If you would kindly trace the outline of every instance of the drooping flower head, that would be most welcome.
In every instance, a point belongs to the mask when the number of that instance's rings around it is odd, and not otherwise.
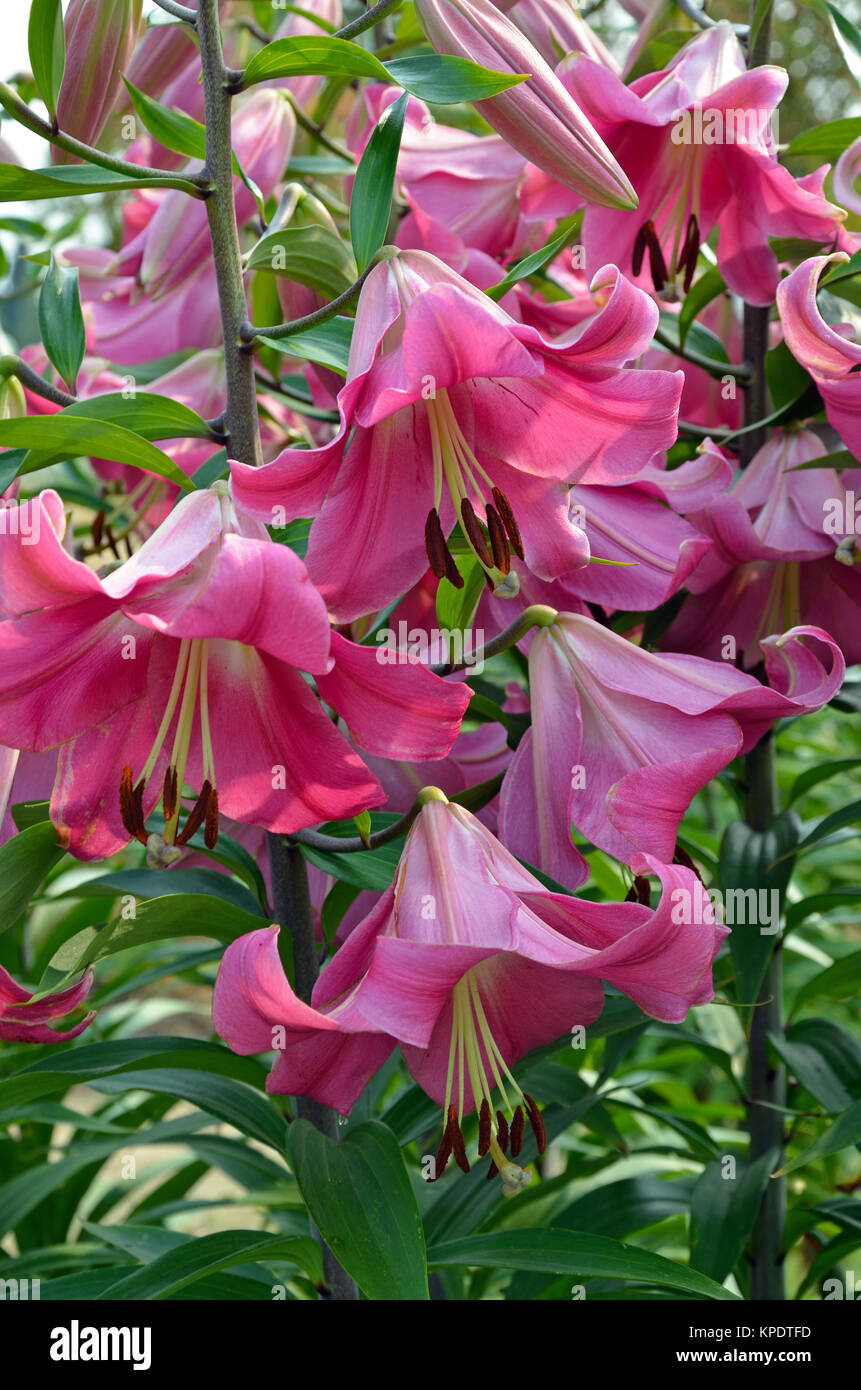
[[[341,428],[332,442],[315,450],[289,449],[265,468],[232,465],[232,491],[243,508],[269,522],[316,514],[306,555],[309,572],[337,621],[347,622],[383,607],[418,582],[430,562],[435,574],[463,586],[447,542],[456,522],[493,588],[505,580],[514,553],[541,577],[554,578],[587,562],[584,534],[570,522],[566,483],[583,478],[596,483],[633,474],[674,441],[682,374],[631,370],[625,366],[650,342],[656,320],[656,306],[612,267],[605,267],[592,284],[597,313],[550,343],[428,253],[407,250],[392,256],[370,273],[359,302],[346,383],[339,397]]]
[[[439,1178],[451,1155],[465,1172],[471,1167],[463,1131],[465,1117],[478,1113],[478,1156],[488,1155],[508,1194],[524,1187],[530,1175],[517,1163],[529,1125],[539,1153],[545,1144],[544,1124],[535,1098],[522,1090],[511,1068],[529,1051],[596,1020],[603,1005],[602,979],[608,980],[656,1017],[679,1022],[691,1006],[712,998],[711,967],[726,929],[712,919],[671,911],[676,888],[696,895],[698,881],[692,871],[639,855],[635,872],[660,876],[664,892],[655,911],[639,902],[596,904],[546,890],[477,819],[432,787],[422,793],[423,806],[409,833],[393,883],[364,921],[356,926],[320,976],[308,1005],[297,998],[286,979],[277,952],[277,927],[253,932],[228,947],[217,980],[213,1008],[215,1029],[233,1050],[243,1054],[279,1050],[266,1089],[277,1094],[309,1095],[346,1113],[398,1042],[412,1076],[442,1108],[443,1135],[433,1174]]]

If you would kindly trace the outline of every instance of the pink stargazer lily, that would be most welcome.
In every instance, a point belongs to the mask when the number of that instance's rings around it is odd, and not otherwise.
[[[599,312],[550,344],[428,253],[408,250],[392,256],[369,275],[359,303],[346,383],[338,398],[341,430],[329,444],[315,450],[289,449],[265,468],[232,463],[233,492],[242,507],[269,522],[316,514],[306,555],[309,573],[338,621],[347,622],[381,608],[419,581],[429,560],[436,575],[463,586],[445,541],[458,519],[474,554],[495,586],[508,574],[512,551],[542,578],[554,578],[587,562],[588,552],[582,532],[569,522],[566,483],[582,479],[597,483],[631,475],[674,441],[682,373],[645,372],[624,367],[647,345],[656,324],[656,306],[612,267],[606,267],[592,282]]]
[[[591,202],[616,207],[636,207],[636,196],[625,172],[545,60],[513,22],[489,0],[416,0],[416,14],[432,45],[440,52],[469,59],[499,72],[528,75],[527,80],[476,105],[487,121],[510,145],[560,183]]]
[[[71,851],[81,858],[105,857],[136,836],[157,861],[163,847],[147,831],[146,820],[160,800],[164,802],[166,859],[202,825],[210,846],[217,838],[219,809],[233,819],[287,833],[322,820],[349,816],[386,801],[383,789],[316,699],[300,671],[313,673],[321,699],[339,711],[354,741],[374,754],[411,760],[446,756],[455,738],[471,692],[459,683],[448,684],[420,666],[382,667],[373,648],[359,646],[330,631],[325,606],[295,552],[270,540],[263,527],[231,508],[224,486],[185,497],[153,536],[124,564],[102,579],[63,549],[65,521],[61,499],[50,490],[24,505],[33,544],[22,544],[18,535],[0,534],[0,591],[5,622],[0,623],[0,744],[29,751],[61,748],[50,814],[69,833]],[[180,828],[185,780],[199,793]]]
[[[841,437],[846,447],[857,457],[861,456],[861,374],[857,371],[861,360],[861,344],[856,340],[853,328],[848,324],[830,325],[824,321],[817,305],[817,289],[821,275],[826,266],[847,260],[845,253],[839,252],[829,256],[813,257],[800,264],[777,288],[777,304],[785,339],[793,355],[811,374],[823,399],[828,420]]]
[[[804,469],[802,464],[822,456],[824,447],[819,436],[807,429],[776,430],[743,472],[738,472],[733,490],[715,498],[703,509],[689,512],[689,518],[714,544],[687,580],[691,595],[661,641],[667,648],[717,658],[730,633],[745,667],[757,665],[761,638],[813,621],[825,623],[849,665],[861,660],[858,612],[861,601],[861,571],[855,533],[855,501],[861,482],[860,470]],[[708,440],[707,455],[726,461],[722,451]]]
[[[693,796],[738,754],[751,748],[776,719],[821,708],[840,688],[846,664],[830,635],[815,627],[799,627],[761,642],[770,687],[730,664],[678,653],[656,654],[636,646],[585,615],[562,614],[535,634],[529,649],[532,726],[518,747],[500,794],[500,835],[513,853],[574,889],[588,877],[588,865],[570,839],[572,822],[593,844],[627,863],[635,851],[650,853],[669,863],[674,857],[678,827]],[[810,643],[822,644],[831,658],[827,668]]]
[[[92,969],[88,968],[77,983],[45,996],[36,1003],[31,1003],[34,994],[20,984],[0,965],[0,1041],[23,1043],[53,1044],[67,1041],[77,1036],[88,1027],[96,1014],[91,1011],[78,1023],[65,1031],[57,1031],[48,1026],[50,1022],[62,1018],[76,1010],[87,997],[92,987],[94,977]]]
[[[750,304],[771,304],[778,281],[778,262],[768,238],[793,237],[834,244],[844,214],[820,194],[825,168],[797,181],[777,161],[768,121],[787,88],[787,73],[770,65],[747,70],[743,52],[730,24],[723,20],[687,42],[664,71],[639,78],[628,87],[602,64],[576,53],[558,67],[561,80],[597,126],[630,175],[640,201],[636,212],[587,207],[582,234],[588,271],[610,259],[642,283],[671,298],[690,286],[701,242],[718,228],[717,263],[729,287]]]
[[[511,1067],[525,1053],[599,1017],[603,1002],[602,978],[625,992],[653,1017],[679,1022],[691,1006],[712,999],[711,967],[726,930],[712,920],[695,924],[670,908],[676,889],[696,893],[694,873],[638,855],[635,870],[660,877],[664,891],[656,911],[638,902],[596,904],[549,891],[467,810],[447,801],[439,788],[422,792],[424,804],[407,838],[393,884],[341,947],[316,983],[309,1005],[298,1000],[287,982],[277,953],[277,927],[255,931],[231,944],[224,957],[214,991],[214,1028],[233,1050],[243,1055],[279,1049],[266,1089],[277,1094],[309,1095],[346,1113],[398,1042],[412,1076],[443,1109],[444,1134],[435,1169],[438,1178],[451,1152],[461,1167],[469,1168],[461,1127],[465,1113],[479,1111],[479,1156],[489,1153],[508,1191],[515,1191],[529,1179],[516,1163],[528,1118],[540,1152],[545,1132],[537,1105],[512,1076]],[[503,1105],[493,1133],[493,1088]]]

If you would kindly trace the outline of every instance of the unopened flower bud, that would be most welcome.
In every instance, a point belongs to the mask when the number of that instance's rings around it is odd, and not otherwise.
[[[61,131],[91,145],[97,142],[120,96],[124,94],[122,75],[129,66],[134,51],[141,22],[142,0],[71,0],[65,17],[66,65],[57,105],[57,121]],[[78,157],[53,147],[52,158],[55,164],[78,163]]]

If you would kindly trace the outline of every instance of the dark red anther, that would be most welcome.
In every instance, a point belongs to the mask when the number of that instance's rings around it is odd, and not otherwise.
[[[637,902],[641,905],[648,907],[651,905],[651,891],[649,881],[646,877],[640,876],[636,876],[634,881],[626,896],[625,901],[632,902]]]
[[[493,559],[487,545],[486,539],[472,505],[468,498],[464,498],[461,503],[460,512],[462,526],[480,561],[490,567],[493,563]]]
[[[683,287],[686,294],[689,291],[697,264],[700,246],[700,240],[698,222],[696,215],[692,213],[689,218],[687,226],[685,239],[680,256],[680,268],[684,269]]]
[[[203,784],[199,795],[187,818],[181,833],[176,836],[175,845],[185,845],[203,824],[207,817],[209,804],[212,793],[211,783],[207,780]]]
[[[175,814],[178,803],[178,790],[177,769],[173,767],[168,767],[165,772],[163,786],[163,807],[165,819],[170,820]]]
[[[146,845],[147,837],[142,801],[144,787],[142,782],[134,786],[132,768],[127,765],[123,767],[119,792],[119,800],[122,820],[124,827],[130,836]]]
[[[543,1154],[546,1148],[547,1139],[543,1118],[536,1102],[530,1095],[524,1093],[524,1099],[528,1108],[530,1123],[536,1142],[539,1154]]]
[[[428,1181],[435,1181],[441,1176],[444,1171],[452,1151],[452,1147],[450,1135],[450,1125],[447,1124],[435,1159],[433,1176]]]
[[[499,488],[493,487],[492,494],[495,505],[506,531],[511,549],[519,559],[524,560],[525,554],[518,525],[509,501],[503,492]]]
[[[668,279],[668,273],[662,249],[654,227],[654,223],[650,220],[646,225],[646,242],[649,253],[650,270],[655,290],[659,292],[665,287]]]
[[[217,790],[213,787],[208,801],[205,820],[204,841],[207,848],[211,850],[215,848],[217,844],[219,832],[218,799]]]
[[[447,1129],[449,1133],[453,1155],[459,1167],[466,1173],[470,1172],[470,1167],[466,1152],[465,1144],[456,1113],[454,1105],[449,1106]]]
[[[464,579],[460,574],[448,548],[437,511],[434,507],[429,513],[426,522],[425,535],[426,551],[432,572],[439,579],[447,578],[456,589],[464,588]]]
[[[517,1106],[512,1121],[510,1132],[510,1150],[512,1157],[517,1157],[521,1151],[525,1127],[525,1120],[523,1110],[521,1106]]]
[[[479,1124],[478,1153],[480,1157],[485,1156],[489,1149],[491,1140],[491,1116],[489,1103],[485,1097],[481,1103],[479,1114]]]
[[[505,576],[510,572],[511,562],[511,556],[507,537],[504,526],[499,515],[493,506],[489,505],[486,508],[487,525],[490,539],[494,564]]]
[[[499,1110],[496,1111],[497,1127],[497,1139],[499,1146],[503,1153],[507,1151],[509,1140],[509,1128],[505,1115]]]

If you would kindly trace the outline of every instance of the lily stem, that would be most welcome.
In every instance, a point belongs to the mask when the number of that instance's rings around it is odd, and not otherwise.
[[[217,0],[199,0],[196,20],[201,53],[206,117],[206,173],[213,188],[207,206],[224,341],[227,391],[225,419],[231,457],[254,466],[262,463],[253,353],[241,339],[241,328],[247,317],[233,182],[229,77],[224,62]],[[306,867],[300,851],[278,836],[268,835],[275,916],[291,932],[298,993],[307,1003],[317,974],[316,944]],[[329,1299],[343,1301],[358,1300],[358,1288],[312,1226],[321,1244]],[[337,1140],[337,1119],[331,1108],[301,1099],[298,1112],[329,1137]]]
[[[749,1159],[752,1164],[772,1150],[781,1155],[786,1141],[782,1110],[786,1102],[786,1076],[784,1066],[772,1061],[769,1037],[782,1036],[782,953],[777,939],[752,1016],[749,1040]],[[786,1183],[783,1177],[770,1179],[760,1204],[747,1253],[750,1266],[750,1299],[754,1301],[785,1301],[784,1234],[786,1211]],[[765,373],[765,356],[768,346],[769,308],[745,305],[743,328],[743,355],[751,370],[743,401],[744,425],[750,425],[767,415],[768,397]],[[762,833],[770,826],[778,811],[774,735],[767,734],[746,757],[746,821],[751,828]],[[748,59],[749,69],[769,62],[771,37],[771,9],[752,42]],[[745,468],[765,441],[766,429],[758,429],[739,436],[740,465]],[[753,0],[752,17],[758,8]]]

